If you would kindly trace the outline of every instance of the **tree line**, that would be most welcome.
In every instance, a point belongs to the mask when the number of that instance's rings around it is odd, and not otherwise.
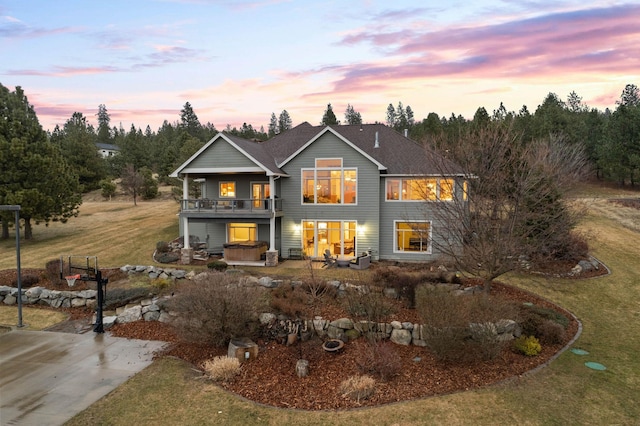
[[[81,112],[75,112],[62,126],[58,125],[50,132],[44,131],[38,121],[35,111],[21,87],[11,91],[0,84],[0,107],[3,119],[0,123],[0,204],[18,204],[23,205],[21,215],[25,222],[25,237],[31,238],[31,222],[65,221],[77,215],[82,193],[101,188],[108,192],[113,179],[121,177],[123,186],[133,197],[153,198],[157,192],[157,183],[173,183],[168,175],[190,157],[218,132],[213,123],[202,124],[190,103],[186,102],[180,112],[179,119],[173,122],[166,120],[155,132],[148,126],[143,130],[133,125],[128,130],[113,125],[105,104],[98,106],[96,129]],[[407,131],[410,138],[423,143],[433,140],[453,142],[471,129],[479,129],[489,125],[507,126],[518,134],[520,143],[526,144],[552,135],[566,139],[569,143],[583,146],[590,164],[598,178],[635,186],[640,168],[640,94],[637,86],[629,83],[624,89],[614,111],[589,108],[575,92],[571,92],[565,102],[551,92],[532,114],[525,105],[517,112],[507,110],[502,103],[491,115],[484,107],[479,107],[471,120],[452,113],[449,118],[431,112],[421,121],[416,120],[412,108],[401,103],[388,105],[385,124],[400,132]],[[245,123],[239,128],[227,126],[225,132],[251,140],[264,141],[291,128],[294,121],[286,109],[277,116],[272,112],[267,131]],[[344,113],[344,124],[357,125],[364,122],[361,114],[349,103]],[[97,152],[96,143],[112,144],[119,148],[119,154],[103,159]],[[318,123],[324,125],[341,125],[329,103]],[[5,212],[0,214],[2,221],[2,237],[7,239],[12,217]]]

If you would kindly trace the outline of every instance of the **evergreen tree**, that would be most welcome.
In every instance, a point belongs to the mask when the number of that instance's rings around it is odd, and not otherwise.
[[[100,181],[107,176],[105,162],[99,153],[94,143],[96,135],[92,126],[88,124],[86,118],[79,112],[75,112],[72,116],[65,124],[62,131],[57,125],[50,138],[51,142],[59,147],[63,155],[71,168],[78,177],[83,192],[99,189]]]
[[[100,104],[98,108],[98,113],[96,114],[98,121],[97,137],[96,141],[99,143],[111,144],[111,136],[110,121],[110,117],[104,104]]]
[[[200,139],[204,141],[202,137],[202,127],[197,116],[194,111],[190,103],[186,102],[180,114],[180,127],[185,130],[192,136]]]
[[[615,102],[619,105],[628,106],[640,106],[640,89],[636,85],[632,84],[627,84],[621,95],[620,101]]]
[[[396,122],[396,112],[394,106],[390,103],[387,108],[386,117],[386,122],[387,126],[394,128],[395,128]]]
[[[334,112],[333,111],[331,103],[329,103],[326,109],[322,118],[321,125],[327,126],[330,125],[339,125],[339,122]]]
[[[277,118],[274,112],[271,115],[270,122],[268,128],[268,135],[270,138],[278,134],[280,130],[279,127]]]
[[[278,121],[279,133],[281,133],[292,128],[292,122],[291,118],[289,114],[286,110],[283,110],[280,115]]]
[[[363,123],[362,118],[360,113],[354,110],[354,107],[350,104],[348,104],[348,105],[345,112],[345,122],[350,125],[359,125]]]
[[[0,204],[21,205],[20,217],[24,220],[25,240],[33,237],[32,221],[41,222],[60,221],[64,223],[71,217],[77,216],[79,207],[82,201],[78,177],[73,172],[57,146],[47,140],[47,136],[38,121],[35,111],[19,85],[13,93],[0,84],[0,171]],[[4,212],[2,216],[3,230],[3,237],[8,237],[8,229],[6,225],[12,221]]]

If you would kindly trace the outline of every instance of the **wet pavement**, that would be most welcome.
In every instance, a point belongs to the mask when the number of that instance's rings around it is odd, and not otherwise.
[[[112,391],[152,362],[154,352],[165,346],[165,342],[138,340],[112,337],[108,333],[98,334],[91,332],[83,334],[62,333],[46,331],[27,331],[15,329],[9,332],[0,333],[0,425],[61,425]]]

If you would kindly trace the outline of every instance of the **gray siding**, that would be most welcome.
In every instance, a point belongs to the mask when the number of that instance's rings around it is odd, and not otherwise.
[[[219,138],[193,161],[186,170],[198,168],[211,168],[222,167],[226,168],[239,167],[255,167],[257,165],[223,139]]]
[[[432,231],[432,237],[435,239],[439,237],[438,228],[447,225],[439,221],[438,216],[433,214],[434,209],[438,208],[438,202],[420,201],[409,201],[405,202],[399,201],[386,202],[386,182],[384,177],[381,177],[380,182],[381,193],[380,194],[380,237],[381,243],[380,258],[388,260],[409,261],[418,261],[425,262],[435,260],[440,257],[437,253],[433,244],[431,254],[422,252],[414,253],[394,253],[394,221],[431,221]],[[462,185],[459,179],[457,179],[455,190],[455,196],[460,197],[462,193]]]
[[[379,180],[379,172],[376,165],[331,133],[326,133],[290,162],[283,167],[290,177],[280,179],[283,198],[283,209],[286,215],[282,219],[282,254],[287,256],[289,248],[298,248],[302,246],[302,239],[301,232],[295,230],[295,225],[299,225],[302,220],[355,221],[365,229],[363,234],[356,237],[356,249],[360,252],[371,248],[376,254],[378,250],[379,202],[380,191]],[[343,168],[357,168],[357,204],[351,205],[316,205],[302,204],[302,183],[301,168],[315,168],[315,158],[343,158]]]

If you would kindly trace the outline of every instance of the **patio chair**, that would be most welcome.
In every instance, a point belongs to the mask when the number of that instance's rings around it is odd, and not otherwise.
[[[329,249],[324,250],[324,263],[323,268],[328,267],[333,267],[337,266],[337,262],[336,258],[332,257]]]
[[[357,257],[350,262],[349,266],[353,269],[366,269],[370,266],[371,260],[371,256],[367,253],[362,253],[364,254],[358,257]]]

